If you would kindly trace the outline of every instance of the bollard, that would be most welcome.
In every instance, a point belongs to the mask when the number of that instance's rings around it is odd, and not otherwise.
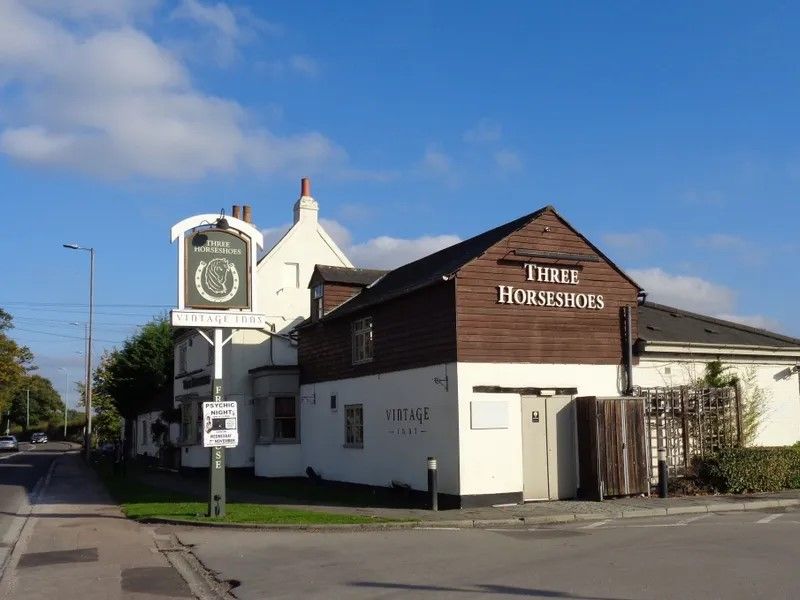
[[[427,457],[428,491],[430,498],[430,506],[432,511],[438,511],[438,467],[436,457]]]
[[[668,498],[668,469],[666,457],[666,448],[658,448],[658,476],[659,498]]]

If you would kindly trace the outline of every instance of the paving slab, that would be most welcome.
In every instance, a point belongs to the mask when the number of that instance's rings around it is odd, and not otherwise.
[[[77,453],[63,455],[55,460],[37,498],[32,501],[31,512],[0,583],[0,599],[51,600],[55,598],[79,598],[83,600],[163,600],[167,598],[194,598],[190,588],[156,548],[152,530],[125,518],[119,508],[110,498],[94,473]]]

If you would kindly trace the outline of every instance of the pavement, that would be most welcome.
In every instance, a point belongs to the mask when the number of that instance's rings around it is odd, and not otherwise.
[[[102,484],[76,450],[55,457],[43,482],[30,498],[29,513],[16,514],[26,521],[0,579],[0,599],[51,600],[55,598],[80,598],[84,600],[163,600],[167,598],[191,598],[201,594],[200,584],[190,577],[188,583],[173,565],[174,556],[159,551],[159,539],[152,530],[125,518],[118,507],[107,494]],[[25,453],[19,458],[25,462],[34,458],[33,453]]]
[[[661,498],[644,496],[608,499],[601,502],[573,500],[538,502],[441,511],[406,508],[391,508],[376,506],[345,506],[325,503],[307,504],[297,500],[264,494],[251,490],[229,488],[227,492],[228,502],[260,503],[290,508],[388,518],[406,521],[413,520],[434,526],[467,528],[500,525],[556,523],[587,520],[633,518],[699,513],[759,510],[800,505],[800,490],[787,490],[782,492],[739,495],[716,495]],[[193,494],[200,498],[207,496],[207,483],[203,478],[182,476],[173,472],[142,472],[132,475],[144,483],[173,491]],[[365,526],[329,525],[329,529],[405,527],[413,526],[413,523],[385,526],[375,525]],[[303,526],[263,526],[263,528],[308,528]],[[326,526],[314,526],[315,530]]]

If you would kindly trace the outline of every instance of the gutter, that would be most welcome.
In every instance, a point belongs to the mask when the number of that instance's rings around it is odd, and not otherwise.
[[[771,346],[735,345],[737,344],[723,345],[700,343],[670,342],[647,342],[639,339],[639,355],[660,353],[665,354],[716,355],[755,356],[767,356],[775,358],[796,359],[800,358],[800,347],[784,347],[778,348]]]

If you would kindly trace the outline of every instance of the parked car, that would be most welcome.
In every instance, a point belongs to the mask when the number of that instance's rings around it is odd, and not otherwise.
[[[43,432],[34,432],[31,437],[31,444],[43,443],[47,443],[48,439],[47,434]]]
[[[17,440],[14,436],[0,436],[0,451],[19,451],[19,448]]]

